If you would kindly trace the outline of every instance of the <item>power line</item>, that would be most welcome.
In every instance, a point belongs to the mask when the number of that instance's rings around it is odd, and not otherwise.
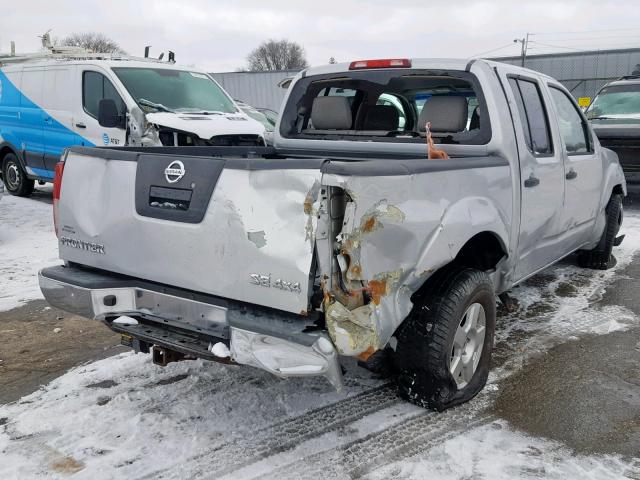
[[[545,38],[544,41],[547,42],[576,42],[585,41],[589,42],[594,41],[600,41],[610,39],[636,39],[640,38],[640,32],[639,34],[629,35],[598,36],[586,37],[557,38]]]
[[[597,50],[602,50],[609,49],[614,47],[621,48],[634,48],[634,45],[627,42],[623,43],[617,43],[600,45],[596,46],[582,45],[567,46],[551,44],[544,43],[531,40],[530,43],[544,47],[559,49],[564,49],[573,51],[578,52],[583,52]],[[639,47],[636,44],[635,47]]]
[[[513,46],[513,43],[510,43],[490,50],[475,54],[471,56],[472,58],[481,56],[497,51],[505,49],[505,48]]]
[[[582,49],[578,48],[571,47],[558,45],[553,45],[540,42],[532,40],[528,41],[530,43],[542,46],[554,48],[558,48],[571,50],[582,51]]]
[[[634,31],[640,31],[640,27],[636,27],[632,28],[608,29],[601,29],[577,31],[553,32],[531,33],[530,35],[540,36],[559,35],[564,35],[583,34],[588,33],[611,32]]]

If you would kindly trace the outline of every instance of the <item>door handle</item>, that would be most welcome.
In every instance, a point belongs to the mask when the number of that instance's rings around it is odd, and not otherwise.
[[[540,181],[538,178],[533,176],[533,174],[531,174],[529,178],[524,181],[524,186],[528,188],[534,187],[538,185],[539,185]]]
[[[571,180],[577,178],[578,175],[576,171],[572,169],[567,173],[566,173],[565,177],[567,180]]]
[[[86,125],[84,123],[79,122],[74,125],[78,128],[84,128],[82,129],[86,128]]]

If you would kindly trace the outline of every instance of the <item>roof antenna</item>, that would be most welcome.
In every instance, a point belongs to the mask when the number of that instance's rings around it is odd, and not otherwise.
[[[169,51],[168,57],[168,61],[174,63],[175,63],[175,53],[173,51]]]
[[[162,60],[164,56],[164,52],[163,52],[159,55],[158,60]]]
[[[145,46],[144,54],[144,58],[148,58],[149,57],[149,53],[151,46]]]
[[[11,56],[15,56],[15,41],[11,41],[11,43],[10,52]]]

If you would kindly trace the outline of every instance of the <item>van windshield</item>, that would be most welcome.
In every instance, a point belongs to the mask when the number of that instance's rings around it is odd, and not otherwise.
[[[144,112],[165,111],[211,114],[212,113],[236,113],[237,110],[232,101],[220,87],[205,74],[195,72],[157,68],[124,68],[118,67],[113,70],[124,86]]]

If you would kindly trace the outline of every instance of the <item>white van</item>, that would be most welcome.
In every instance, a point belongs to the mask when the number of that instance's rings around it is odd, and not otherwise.
[[[53,54],[30,57],[0,57],[0,163],[3,180],[8,193],[27,197],[33,190],[34,181],[52,181],[55,165],[64,149],[71,146],[231,146],[264,145],[264,126],[243,112],[217,82],[204,72],[153,59],[91,54]]]

